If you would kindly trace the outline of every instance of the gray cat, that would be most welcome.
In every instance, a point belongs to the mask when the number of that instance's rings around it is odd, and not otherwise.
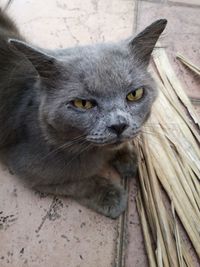
[[[127,201],[127,194],[123,187],[104,177],[97,175],[107,162],[114,166],[122,177],[132,177],[136,171],[137,161],[129,141],[136,136],[150,115],[151,107],[157,95],[155,85],[147,70],[150,56],[159,37],[166,25],[166,20],[162,19],[155,22],[148,27],[134,38],[115,43],[100,44],[75,47],[61,50],[51,51],[37,48],[27,44],[10,18],[4,13],[0,11],[0,138],[1,158],[17,176],[21,178],[31,187],[41,192],[70,196],[86,206],[111,218],[116,218],[125,210]]]

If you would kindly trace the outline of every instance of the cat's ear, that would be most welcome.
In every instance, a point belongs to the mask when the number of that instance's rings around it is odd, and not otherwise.
[[[8,42],[18,51],[24,54],[25,57],[31,62],[38,73],[42,78],[47,78],[51,77],[51,75],[56,73],[56,59],[53,57],[40,50],[37,49],[22,41],[14,39],[9,39]]]
[[[148,65],[150,58],[152,52],[159,37],[165,28],[168,20],[162,19],[156,21],[146,28],[133,39],[131,41],[130,39],[128,44],[132,52],[140,62],[146,66]]]

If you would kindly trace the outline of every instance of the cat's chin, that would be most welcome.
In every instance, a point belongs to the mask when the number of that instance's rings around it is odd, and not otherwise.
[[[128,142],[129,142],[135,138],[138,134],[137,132],[136,134],[128,138],[117,138],[107,141],[103,142],[99,142],[99,140],[96,140],[92,139],[94,140],[89,139],[86,141],[89,141],[93,146],[105,148],[112,149],[119,149],[125,144]]]
[[[114,140],[110,142],[100,143],[94,143],[93,141],[93,145],[95,146],[104,148],[109,149],[119,149],[124,146],[124,144],[130,141],[132,139],[127,139],[125,140]]]

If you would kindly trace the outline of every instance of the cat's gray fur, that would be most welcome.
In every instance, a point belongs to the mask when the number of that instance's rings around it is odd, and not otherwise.
[[[51,51],[34,48],[26,44],[13,23],[2,11],[0,17],[0,129],[0,140],[1,156],[4,161],[14,173],[25,181],[32,187],[43,192],[64,195],[75,198],[81,203],[111,218],[116,218],[126,209],[127,194],[121,186],[103,177],[99,177],[98,172],[109,162],[117,169],[122,176],[132,176],[136,168],[136,157],[133,153],[128,141],[137,135],[149,115],[157,93],[154,82],[147,71],[150,56],[156,42],[166,25],[166,20],[160,20],[155,22],[134,38],[115,43],[101,44]],[[71,101],[76,98],[89,99],[96,103],[96,107],[85,111],[76,109],[71,105]],[[142,86],[145,88],[145,93],[140,101],[133,103],[128,103],[126,97],[129,92]]]

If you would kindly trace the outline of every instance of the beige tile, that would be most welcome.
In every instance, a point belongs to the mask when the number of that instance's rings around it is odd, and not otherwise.
[[[111,220],[95,213],[66,198],[42,197],[23,186],[21,182],[19,181],[5,169],[1,168],[0,175],[0,267],[37,267],[42,266],[47,267],[66,267],[86,267],[90,266],[105,267],[111,267],[114,263],[114,259],[115,245],[117,237],[117,221]]]
[[[14,1],[9,10],[9,12],[14,18],[27,38],[34,43],[47,48],[53,48],[71,46],[81,43],[81,44],[92,43],[99,41],[109,40],[110,41],[117,40],[128,37],[132,33],[132,29],[134,4],[134,0],[113,0],[109,1],[99,0],[88,0],[84,1],[80,0],[71,1],[63,0],[51,0],[47,1],[31,0],[14,0]]]

